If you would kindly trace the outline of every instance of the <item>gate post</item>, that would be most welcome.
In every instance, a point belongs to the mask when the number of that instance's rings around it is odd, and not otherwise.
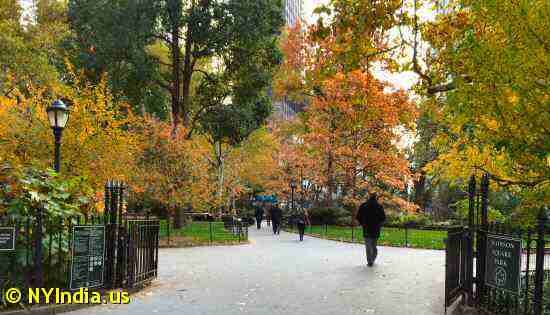
[[[466,240],[467,253],[466,262],[466,285],[465,283],[468,297],[467,299],[467,303],[470,307],[473,303],[474,292],[473,289],[474,274],[473,265],[474,259],[473,242],[475,235],[475,224],[474,220],[475,204],[476,180],[475,175],[472,175],[470,179],[469,186],[469,191],[468,228],[465,232]]]
[[[33,285],[38,288],[42,288],[44,284],[43,261],[43,248],[42,244],[43,236],[43,210],[41,206],[38,206],[36,210],[36,219],[35,242],[35,255],[34,259],[36,274],[36,281]]]
[[[488,228],[488,203],[489,183],[490,173],[485,173],[482,178],[481,189],[481,225],[477,229],[477,245],[476,256],[477,260],[476,277],[476,300],[480,302],[484,295],[484,290],[485,268],[486,244]]]
[[[548,219],[546,215],[546,210],[543,206],[539,215],[538,226],[538,236],[537,243],[536,262],[535,281],[534,304],[534,315],[541,315],[543,310],[543,294],[544,272],[545,239],[545,226]]]

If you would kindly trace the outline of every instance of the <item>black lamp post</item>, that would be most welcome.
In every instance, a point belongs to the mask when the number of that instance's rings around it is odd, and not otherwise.
[[[51,106],[46,109],[47,113],[51,128],[52,127],[55,139],[55,153],[54,168],[57,173],[61,172],[60,171],[60,162],[61,158],[60,149],[62,132],[66,125],[69,117],[69,111],[66,105],[60,100],[56,100]]]
[[[297,186],[296,181],[294,178],[292,178],[290,183],[291,191],[291,209],[294,210],[294,192]]]
[[[305,196],[306,198],[307,183],[306,179],[302,179],[301,188],[301,203],[303,207],[304,205],[306,200]]]

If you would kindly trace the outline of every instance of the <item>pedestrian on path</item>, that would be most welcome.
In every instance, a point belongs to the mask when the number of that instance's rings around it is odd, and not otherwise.
[[[274,234],[280,234],[280,227],[282,219],[282,211],[276,203],[272,208],[271,211],[271,217],[273,228],[273,230]]]
[[[303,241],[305,230],[306,225],[310,225],[310,222],[308,213],[306,209],[302,207],[298,207],[295,211],[292,216],[294,221],[298,228],[300,241]]]
[[[266,208],[266,214],[265,212],[266,218],[267,226],[270,226],[271,224],[271,208],[274,206],[269,206],[271,207]]]
[[[379,240],[382,223],[387,219],[383,208],[378,201],[376,194],[374,192],[368,200],[360,206],[356,218],[363,228],[363,233],[365,240],[366,253],[368,266],[372,266],[377,256],[377,240]]]
[[[263,218],[264,213],[264,209],[263,208],[260,204],[256,203],[255,204],[254,206],[255,210],[255,215],[257,227],[258,231],[261,227],[261,222]]]

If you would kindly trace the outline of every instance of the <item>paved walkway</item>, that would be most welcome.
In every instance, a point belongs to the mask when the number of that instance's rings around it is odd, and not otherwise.
[[[76,315],[99,314],[114,314],[146,315],[155,314],[214,315],[251,314],[266,315],[270,314],[325,315],[355,314],[422,315],[443,314],[444,284],[444,251],[438,251],[380,247],[377,263],[373,268],[366,267],[363,246],[324,240],[308,237],[301,243],[297,241],[297,235],[282,232],[279,236],[272,235],[267,227],[260,230],[250,229],[250,245],[237,246],[203,247],[180,249],[162,249],[160,253],[159,280],[152,287],[132,297],[132,304],[99,306],[70,313]]]

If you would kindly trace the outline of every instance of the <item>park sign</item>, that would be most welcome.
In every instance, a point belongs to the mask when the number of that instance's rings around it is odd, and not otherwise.
[[[91,288],[103,285],[104,260],[105,244],[105,227],[102,225],[82,225],[73,227],[72,258],[70,284],[71,290],[83,288]]]
[[[519,295],[520,289],[521,256],[522,248],[521,239],[512,238],[496,235],[488,234],[487,239],[485,284],[491,287]]]
[[[13,251],[15,248],[15,227],[0,227],[0,251]]]

